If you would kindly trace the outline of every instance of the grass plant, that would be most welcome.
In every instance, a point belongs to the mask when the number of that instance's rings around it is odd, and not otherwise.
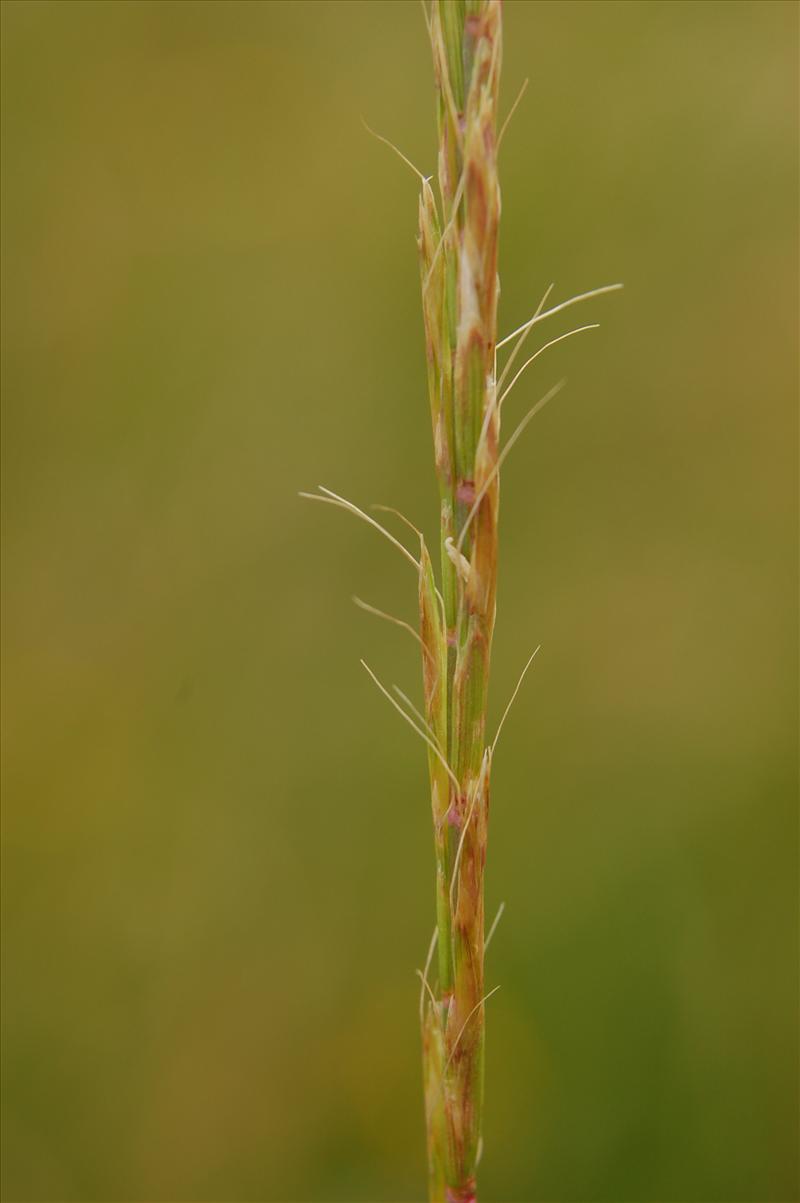
[[[498,176],[498,98],[502,53],[501,0],[434,0],[425,14],[432,49],[438,108],[438,198],[430,178],[420,175],[419,236],[422,300],[435,470],[439,496],[438,579],[424,535],[408,522],[418,548],[417,555],[371,514],[326,488],[304,496],[345,509],[381,532],[405,557],[417,576],[419,630],[355,598],[360,607],[407,628],[421,647],[423,696],[421,711],[397,687],[387,688],[367,664],[363,665],[376,685],[427,746],[434,839],[436,924],[421,978],[420,1008],[430,1199],[435,1203],[473,1203],[482,1148],[485,1004],[496,988],[486,991],[483,954],[497,924],[484,934],[484,886],[492,761],[502,725],[536,651],[528,660],[492,742],[487,741],[488,691],[497,581],[500,468],[535,414],[557,394],[564,382],[556,383],[531,407],[501,448],[500,433],[503,403],[531,365],[548,347],[597,324],[582,325],[550,339],[517,366],[522,346],[540,323],[578,302],[620,287],[612,284],[547,308],[550,288],[531,317],[505,338],[497,340],[498,238],[501,206]],[[507,355],[498,376],[498,351]]]

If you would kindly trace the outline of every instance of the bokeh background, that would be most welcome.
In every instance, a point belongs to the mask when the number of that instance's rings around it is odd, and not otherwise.
[[[423,961],[434,914],[424,752],[366,679],[357,658],[416,694],[420,672],[410,639],[353,608],[350,593],[412,619],[415,583],[405,564],[365,526],[295,495],[320,481],[360,502],[394,503],[431,531],[436,521],[415,250],[416,181],[362,126],[362,115],[428,172],[434,168],[433,90],[423,22],[416,3],[6,2],[3,6],[3,825],[3,1188],[6,1201],[419,1201],[424,1181],[415,969]],[[554,300],[621,278],[627,289],[552,320],[541,340],[591,319],[603,327],[548,351],[508,402],[512,422],[562,374],[569,384],[515,448],[504,475],[501,579],[492,704],[494,724],[533,645],[543,647],[504,733],[495,769],[487,909],[508,904],[489,956],[488,1059],[484,1199],[783,1203],[797,1198],[797,7],[756,3],[507,3],[504,106],[532,80],[503,146],[502,333],[527,318],[551,280]]]

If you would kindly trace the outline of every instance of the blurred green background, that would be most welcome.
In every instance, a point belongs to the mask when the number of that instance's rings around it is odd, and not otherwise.
[[[420,669],[410,640],[351,607],[351,592],[411,619],[415,586],[406,565],[363,525],[295,496],[320,481],[358,501],[396,504],[431,532],[436,520],[415,247],[416,183],[399,161],[363,131],[362,115],[428,172],[435,166],[434,99],[422,14],[410,3],[34,3],[3,3],[3,825],[3,1175],[5,1200],[418,1201],[425,1183],[415,980],[433,925],[432,854],[423,750],[366,680],[357,658],[416,694]],[[551,320],[540,341],[588,320],[603,327],[547,352],[509,400],[508,425],[562,374],[569,383],[510,456],[503,483],[502,559],[492,705],[493,726],[533,645],[543,648],[506,728],[495,769],[487,906],[508,905],[488,958],[488,1060],[484,1200],[786,1202],[797,1198],[797,95],[797,7],[757,3],[507,3],[504,106],[532,79],[503,147],[502,333],[526,319],[551,280],[554,300],[621,278],[627,290]]]

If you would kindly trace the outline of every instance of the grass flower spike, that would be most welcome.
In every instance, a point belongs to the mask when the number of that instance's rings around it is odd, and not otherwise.
[[[501,405],[526,370],[548,347],[597,324],[587,324],[550,339],[524,361],[508,383],[513,363],[536,324],[574,304],[621,286],[609,285],[545,309],[550,288],[532,317],[510,335],[497,341],[498,237],[501,206],[497,164],[498,94],[502,54],[502,0],[433,0],[426,17],[432,48],[438,107],[438,198],[430,179],[420,175],[418,246],[434,459],[439,498],[439,583],[424,536],[412,526],[418,555],[364,511],[326,488],[307,496],[342,508],[367,522],[397,547],[417,573],[423,696],[422,712],[396,687],[388,689],[365,663],[366,672],[427,746],[434,842],[436,926],[421,979],[420,1008],[430,1196],[432,1203],[475,1203],[483,1105],[485,1003],[498,987],[485,991],[484,952],[501,912],[485,937],[484,887],[492,758],[501,728],[536,652],[528,660],[492,743],[487,742],[488,685],[496,602],[500,468],[535,414],[561,389],[563,381],[552,387],[532,406],[500,449]],[[407,627],[403,622],[354,598],[362,609]],[[498,383],[497,352],[510,348]]]
[[[445,695],[447,756],[458,782],[445,808],[438,800],[439,783],[432,777],[437,868],[438,983],[423,1023],[431,1198],[464,1202],[475,1198],[483,1090],[484,1007],[484,878],[491,756],[486,747],[486,710],[497,574],[499,415],[495,382],[498,283],[497,272],[500,196],[497,171],[497,112],[501,51],[501,8],[498,0],[434,4],[429,19],[438,98],[440,214],[430,184],[422,185],[419,246],[435,465],[439,487],[445,645],[438,654],[446,662],[446,681],[438,692]],[[447,882],[446,901],[441,898],[442,882]]]

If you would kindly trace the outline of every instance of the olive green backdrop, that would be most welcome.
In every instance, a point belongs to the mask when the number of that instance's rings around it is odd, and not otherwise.
[[[4,1197],[10,1201],[419,1201],[425,1183],[415,980],[433,925],[432,855],[424,751],[367,680],[357,658],[416,694],[420,667],[410,639],[351,606],[351,592],[411,619],[416,585],[407,565],[362,524],[295,496],[320,481],[358,501],[396,504],[431,532],[436,520],[414,237],[417,187],[407,168],[363,130],[362,115],[429,173],[435,166],[434,99],[422,14],[415,3],[4,3],[3,8]],[[543,326],[540,341],[588,320],[603,327],[547,352],[508,400],[507,429],[562,374],[569,384],[513,450],[503,480],[501,572],[491,715],[495,723],[532,646],[543,647],[504,732],[496,763],[486,905],[508,904],[488,957],[488,1052],[483,1199],[786,1203],[797,1198],[796,387],[797,7],[758,3],[507,3],[504,107],[528,75],[532,83],[503,143],[502,332],[525,320],[551,280],[554,300],[620,278],[627,288]]]

